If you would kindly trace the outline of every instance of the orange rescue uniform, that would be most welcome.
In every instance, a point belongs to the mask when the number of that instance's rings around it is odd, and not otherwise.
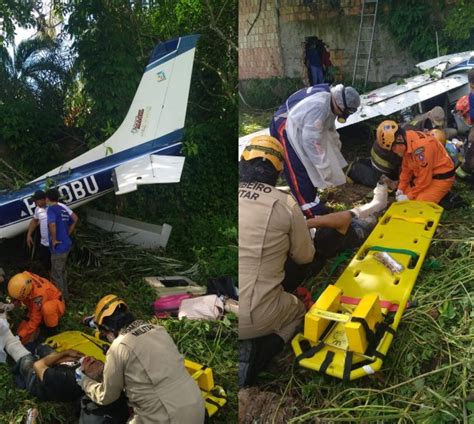
[[[411,200],[429,201],[437,203],[448,193],[455,181],[454,172],[454,165],[452,160],[441,143],[433,137],[426,133],[416,131],[406,130],[406,137],[407,148],[403,156],[402,164],[402,168],[400,176],[399,189]]]
[[[18,334],[23,344],[28,343],[43,321],[46,327],[56,327],[65,311],[65,304],[62,298],[61,291],[52,283],[48,280],[30,272],[25,272],[32,278],[32,290],[26,299],[22,300],[22,304],[26,306],[28,310],[27,320],[22,321],[18,328]]]

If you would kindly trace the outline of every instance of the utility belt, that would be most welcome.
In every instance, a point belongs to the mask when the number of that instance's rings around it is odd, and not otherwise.
[[[439,180],[443,180],[448,179],[454,176],[455,176],[455,171],[454,167],[451,171],[441,174],[437,174],[432,177],[434,179]]]

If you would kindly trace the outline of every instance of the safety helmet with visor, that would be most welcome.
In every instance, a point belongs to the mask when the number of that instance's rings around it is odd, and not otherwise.
[[[397,144],[407,144],[404,142],[397,142],[396,139],[397,133],[399,130],[399,126],[395,121],[391,120],[385,120],[380,123],[377,129],[376,134],[376,139],[377,143],[381,148],[389,151],[392,149],[392,145]]]
[[[273,137],[266,135],[260,135],[252,138],[249,143],[245,148],[242,154],[241,158],[247,161],[258,158],[262,158],[265,160],[269,160],[278,172],[283,171],[284,157],[284,149],[280,142]]]
[[[111,316],[119,307],[127,310],[128,308],[127,304],[121,299],[117,295],[109,294],[100,299],[96,307],[94,315],[94,323],[100,327],[104,327],[104,318]]]
[[[13,299],[22,300],[26,299],[31,292],[33,283],[32,278],[30,274],[26,272],[22,272],[15,275],[9,280],[8,287],[8,292],[9,296],[13,298]]]

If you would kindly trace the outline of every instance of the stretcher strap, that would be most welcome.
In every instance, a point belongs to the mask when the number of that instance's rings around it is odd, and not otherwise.
[[[332,362],[334,358],[335,354],[334,352],[329,350],[327,353],[325,358],[319,370],[321,373],[325,373],[327,369]]]
[[[347,351],[345,358],[343,374],[343,380],[345,381],[349,381],[350,379],[350,375],[352,368],[353,352],[351,351]]]
[[[399,305],[386,300],[379,300],[380,307],[383,308],[387,309],[391,312],[395,312],[399,309]],[[341,296],[340,301],[341,303],[353,305],[357,305],[361,302],[361,298],[354,297],[348,296]],[[409,302],[407,302],[406,307],[407,308],[410,306]]]
[[[303,352],[295,358],[296,362],[300,362],[303,359],[309,358],[313,356],[324,347],[324,343],[322,342],[321,342],[316,345]]]
[[[368,324],[366,320],[362,318],[358,317],[352,317],[351,321],[360,323],[364,329],[368,343],[367,351],[372,351],[375,346],[375,333],[370,329]]]

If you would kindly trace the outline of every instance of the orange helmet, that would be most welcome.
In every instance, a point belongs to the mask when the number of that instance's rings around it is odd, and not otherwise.
[[[391,150],[392,145],[395,140],[395,135],[399,128],[397,123],[392,120],[387,120],[380,123],[377,129],[376,137],[378,145],[382,148],[386,150]]]
[[[438,129],[434,129],[432,130],[427,133],[436,139],[441,143],[444,145],[446,144],[446,140],[447,140],[444,130]]]
[[[128,308],[126,303],[116,295],[111,294],[105,296],[101,299],[99,301],[96,307],[94,315],[94,322],[99,325],[103,325],[103,319],[106,317],[111,316],[120,305],[124,305],[125,308]]]
[[[32,279],[30,274],[26,272],[22,272],[24,273],[19,273],[13,276],[10,280],[8,284],[8,292],[10,297],[20,300],[24,300],[30,293],[32,289]]]

